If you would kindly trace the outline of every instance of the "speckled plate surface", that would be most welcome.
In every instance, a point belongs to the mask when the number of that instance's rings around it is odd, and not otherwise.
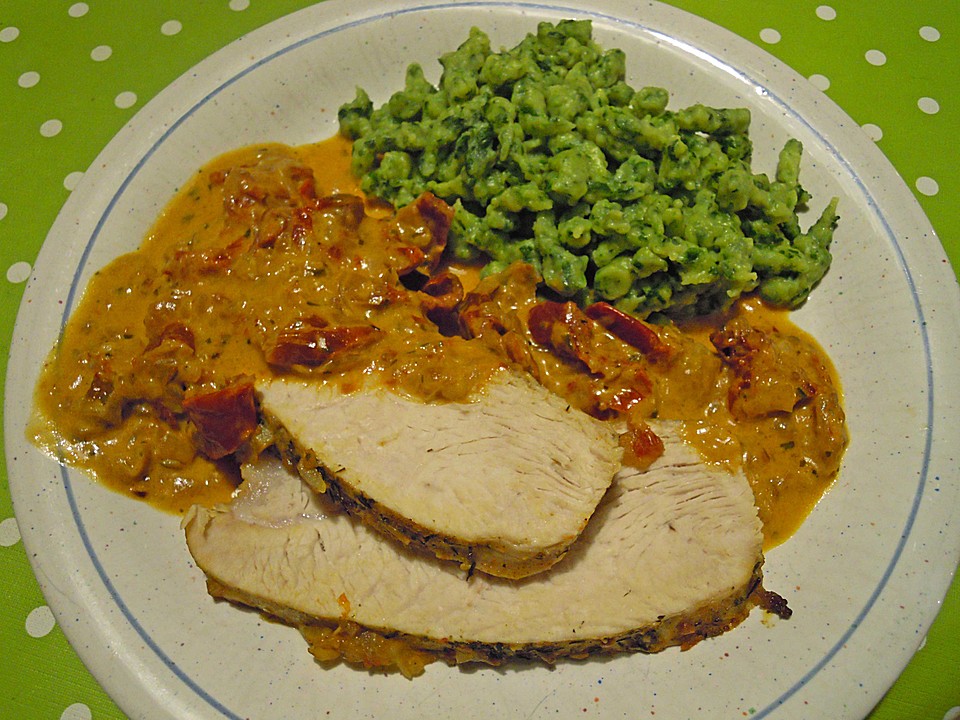
[[[392,718],[582,717],[585,711],[605,717],[862,717],[874,706],[920,643],[960,557],[960,478],[953,446],[958,435],[960,307],[956,281],[911,193],[867,136],[813,86],[761,50],[715,26],[664,6],[604,0],[587,11],[549,2],[366,3],[330,1],[264,27],[206,60],[147,104],[108,146],[62,210],[34,266],[13,339],[5,412],[10,480],[20,531],[49,604],[76,650],[117,703],[132,717],[204,718],[375,717],[388,710]],[[536,667],[453,669],[435,664],[417,681],[314,665],[297,632],[210,599],[185,547],[176,519],[117,496],[33,450],[22,439],[37,371],[92,272],[119,253],[133,249],[176,188],[204,161],[233,147],[267,139],[301,144],[336,132],[336,109],[362,84],[378,102],[401,85],[406,64],[419,60],[433,80],[440,74],[435,58],[462,41],[471,25],[481,26],[497,44],[512,45],[540,19],[592,17],[598,42],[626,50],[631,85],[663,85],[672,91],[671,108],[695,102],[751,107],[756,169],[772,172],[778,150],[789,135],[802,139],[807,153],[800,179],[813,197],[809,223],[831,196],[839,195],[842,221],[836,236],[834,268],[796,319],[826,346],[844,382],[852,442],[839,481],[794,538],[768,555],[765,585],[789,598],[794,618],[770,623],[755,612],[742,627],[688,651]]]

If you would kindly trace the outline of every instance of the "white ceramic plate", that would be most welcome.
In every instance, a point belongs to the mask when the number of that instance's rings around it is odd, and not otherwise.
[[[545,2],[343,2],[332,0],[257,30],[198,65],[147,105],[111,142],[67,203],[46,240],[27,290],[14,337],[5,411],[10,479],[19,526],[47,600],[74,647],[119,705],[132,716],[156,718],[429,717],[649,717],[856,718],[870,711],[922,641],[960,556],[960,476],[951,446],[958,436],[958,351],[960,299],[940,245],[905,185],[863,132],[808,82],[754,46],[702,20],[660,5],[603,0],[587,11]],[[111,493],[35,451],[22,439],[37,371],[92,272],[116,255],[134,248],[160,209],[196,167],[224,150],[256,141],[308,142],[336,132],[336,109],[362,84],[379,103],[402,84],[405,65],[419,60],[436,81],[439,54],[456,46],[474,24],[486,30],[496,45],[513,45],[540,20],[573,17],[592,17],[598,41],[627,51],[630,84],[667,86],[675,108],[694,102],[751,107],[757,168],[772,172],[777,151],[788,136],[800,137],[807,151],[801,179],[814,197],[809,223],[831,196],[839,195],[842,223],[836,235],[834,268],[796,319],[826,345],[844,382],[852,442],[836,485],[793,539],[767,557],[766,586],[786,596],[795,612],[791,621],[763,622],[759,611],[737,630],[689,650],[558,665],[454,669],[436,663],[417,681],[315,666],[297,632],[211,600],[184,546],[177,519]]]

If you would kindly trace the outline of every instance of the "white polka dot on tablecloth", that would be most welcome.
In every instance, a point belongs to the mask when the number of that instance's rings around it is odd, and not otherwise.
[[[50,119],[41,124],[40,129],[40,134],[45,137],[53,137],[57,135],[62,131],[63,125],[59,119]]]
[[[18,79],[18,85],[22,88],[31,88],[37,85],[40,79],[40,75],[35,71],[28,71],[21,74]]]
[[[861,126],[862,128],[869,138],[875,142],[877,142],[882,139],[883,135],[882,129],[874,123],[867,123]]]
[[[830,86],[830,79],[821,74],[814,74],[809,77],[810,82],[818,89],[825,92]]]
[[[55,625],[55,619],[49,607],[44,605],[36,608],[29,613],[25,622],[25,627],[26,631],[31,637],[38,638],[48,635],[53,629]]]
[[[111,47],[107,45],[101,45],[96,47],[91,51],[90,56],[95,62],[101,62],[110,58],[113,52]]]
[[[24,282],[29,278],[32,269],[30,263],[23,261],[14,262],[7,270],[6,275],[7,280],[12,283],[17,284]]]
[[[20,34],[19,28],[12,26],[7,26],[7,27],[0,29],[0,42],[13,42]]]
[[[182,23],[177,20],[168,20],[162,24],[160,30],[163,35],[170,36],[178,34],[182,29]]]
[[[875,49],[870,49],[865,54],[865,58],[870,65],[881,66],[885,64],[887,60],[886,56],[882,51]]]
[[[19,527],[15,518],[11,517],[0,521],[0,546],[10,547],[16,544],[21,538]]]
[[[78,2],[70,6],[67,13],[72,17],[77,18],[82,17],[88,13],[89,9],[88,3]]]
[[[834,8],[828,5],[821,5],[816,8],[816,13],[817,17],[823,20],[830,21],[834,20],[836,17],[836,12]]]
[[[74,703],[67,707],[60,716],[60,720],[92,720],[92,710],[86,705],[82,703]]]
[[[772,28],[764,28],[759,32],[760,39],[764,42],[770,44],[776,44],[781,40],[781,36],[780,32]]]
[[[940,32],[937,28],[930,26],[922,26],[919,31],[921,38],[930,42],[937,42],[940,38]]]
[[[0,203],[0,220],[1,220],[6,217],[6,216],[8,212],[8,207],[5,203],[1,202]]]
[[[940,108],[939,103],[934,98],[926,97],[922,97],[918,100],[917,104],[921,111],[928,114],[936,114]]]
[[[82,171],[75,171],[68,174],[64,179],[63,184],[64,188],[71,192],[76,189],[76,188],[84,174]]]
[[[956,706],[949,709],[945,714],[943,720],[960,720],[960,706]]]
[[[230,0],[229,5],[230,9],[234,11],[241,11],[246,10],[249,6],[249,0]]]
[[[131,107],[137,103],[137,95],[130,91],[125,91],[120,93],[115,97],[114,102],[115,106],[121,109],[126,109]]]
[[[939,185],[934,179],[927,176],[921,176],[915,181],[915,186],[920,193],[927,196],[933,196],[939,193]]]

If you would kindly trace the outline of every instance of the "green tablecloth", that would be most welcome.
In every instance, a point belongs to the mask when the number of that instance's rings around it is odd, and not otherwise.
[[[311,0],[167,0],[161,3],[117,0],[2,0],[0,7],[0,272],[0,361],[5,375],[9,342],[23,287],[49,226],[83,172],[119,128],[156,93],[199,60],[244,33],[309,4]],[[726,27],[785,61],[843,107],[888,156],[911,188],[937,231],[956,270],[960,268],[960,175],[956,138],[960,125],[960,10],[955,1],[901,0],[868,3],[851,0],[673,0],[672,4]],[[53,621],[30,570],[6,486],[5,463],[0,463],[0,718],[119,718],[123,716],[85,669]],[[955,581],[925,644],[872,715],[871,720],[955,720],[960,717],[960,582]]]

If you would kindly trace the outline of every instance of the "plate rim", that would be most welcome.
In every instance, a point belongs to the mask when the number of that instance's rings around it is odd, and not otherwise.
[[[292,41],[288,38],[279,48],[270,50],[261,56],[257,51],[261,41],[271,38],[276,28],[285,22],[292,26],[298,16],[318,13],[323,15],[332,14],[329,8],[345,5],[337,0],[327,2],[300,10],[271,22],[231,43],[200,61],[149,101],[120,132],[110,140],[90,167],[97,167],[103,158],[112,157],[137,126],[138,120],[158,108],[164,110],[174,88],[190,75],[203,77],[211,72],[230,66],[231,59],[244,54],[257,55],[257,60],[247,65],[239,72],[231,74],[198,100],[189,104],[189,108],[159,136],[153,140],[147,153],[141,156],[129,171],[112,163],[113,175],[123,175],[123,179],[105,208],[84,250],[79,263],[81,267],[85,264],[106,219],[132,179],[143,165],[172,133],[199,107],[242,77],[278,57],[332,33],[381,20],[395,15],[434,10],[447,10],[463,7],[526,9],[555,12],[566,12],[611,22],[658,37],[683,50],[705,52],[702,48],[639,22],[611,14],[623,10],[603,10],[617,4],[615,0],[599,3],[590,10],[574,8],[561,3],[536,2],[532,0],[454,0],[450,2],[421,2],[417,0],[403,0],[387,3],[359,2],[350,5],[363,11],[369,8],[373,14],[364,14],[346,22],[333,24],[319,31]],[[775,701],[753,716],[758,718],[767,716],[791,697],[793,693],[826,665],[869,613],[900,561],[902,551],[909,538],[926,486],[926,474],[934,441],[933,427],[939,420],[934,417],[935,388],[942,387],[933,374],[933,352],[930,335],[933,321],[929,322],[924,309],[929,306],[921,300],[922,291],[912,277],[912,268],[873,192],[861,182],[860,175],[828,139],[801,114],[792,110],[779,95],[776,103],[805,124],[811,133],[822,139],[833,155],[844,164],[844,168],[850,177],[855,178],[864,196],[870,199],[874,216],[882,221],[896,251],[900,271],[906,275],[912,292],[915,309],[923,324],[921,332],[927,366],[927,384],[930,394],[927,410],[928,429],[925,442],[924,476],[919,480],[907,526],[903,531],[895,553],[886,570],[883,581],[874,591],[868,603],[826,657],[805,675],[803,681],[786,691]],[[737,46],[737,54],[748,52],[763,61],[771,61],[780,67],[778,72],[797,73],[762,49],[728,30],[678,8],[649,2],[650,7],[659,6],[658,12],[666,16],[672,15],[721,37],[726,43]],[[868,161],[878,163],[899,180],[902,187],[896,190],[912,199],[909,208],[913,221],[936,239],[936,233],[900,176],[882,153],[864,135],[862,149],[874,152]],[[69,219],[85,196],[84,187],[94,182],[85,178],[64,205],[44,241],[45,247],[64,218]],[[719,66],[734,71],[752,85],[767,87],[769,80],[756,77],[719,57],[712,56]],[[9,427],[15,413],[5,412],[6,435],[9,458],[14,437],[22,434],[22,427]],[[839,107],[823,95],[818,101],[833,117],[824,119],[834,121],[839,116],[854,124]],[[81,536],[86,541],[87,537],[73,497],[69,492],[70,480],[62,466],[62,474]],[[64,304],[63,322],[74,305],[76,295],[83,287],[74,282]],[[32,276],[17,318],[14,338],[20,334],[19,329],[34,281]],[[88,546],[87,550],[103,582],[114,597],[113,587],[96,560],[96,553]],[[143,632],[133,615],[124,610],[123,614],[149,646],[149,635]],[[227,717],[239,717],[213,699],[212,706]],[[38,553],[30,552],[35,575],[43,561]],[[71,636],[71,644],[89,667],[91,663]],[[936,614],[934,607],[923,621],[924,631],[928,628]],[[170,668],[169,658],[157,647],[154,651]],[[954,302],[959,306],[956,279],[952,277]],[[34,539],[24,532],[23,543],[31,549]],[[8,386],[15,381],[15,372],[8,372],[6,380]],[[953,559],[960,559],[960,536]],[[909,660],[908,656],[898,667],[897,675]],[[949,584],[952,572],[943,585],[943,594]],[[110,695],[117,697],[116,688],[111,688]],[[178,678],[189,686],[193,686],[178,674]],[[12,343],[11,359],[17,349]],[[940,254],[944,250],[937,241]],[[950,302],[942,304],[949,310]],[[202,689],[193,688],[195,692],[202,693]],[[9,368],[18,367],[12,361]],[[11,482],[11,496],[15,483]],[[952,389],[948,383],[948,396]],[[8,469],[14,469],[8,461]],[[102,679],[94,673],[102,684]]]

